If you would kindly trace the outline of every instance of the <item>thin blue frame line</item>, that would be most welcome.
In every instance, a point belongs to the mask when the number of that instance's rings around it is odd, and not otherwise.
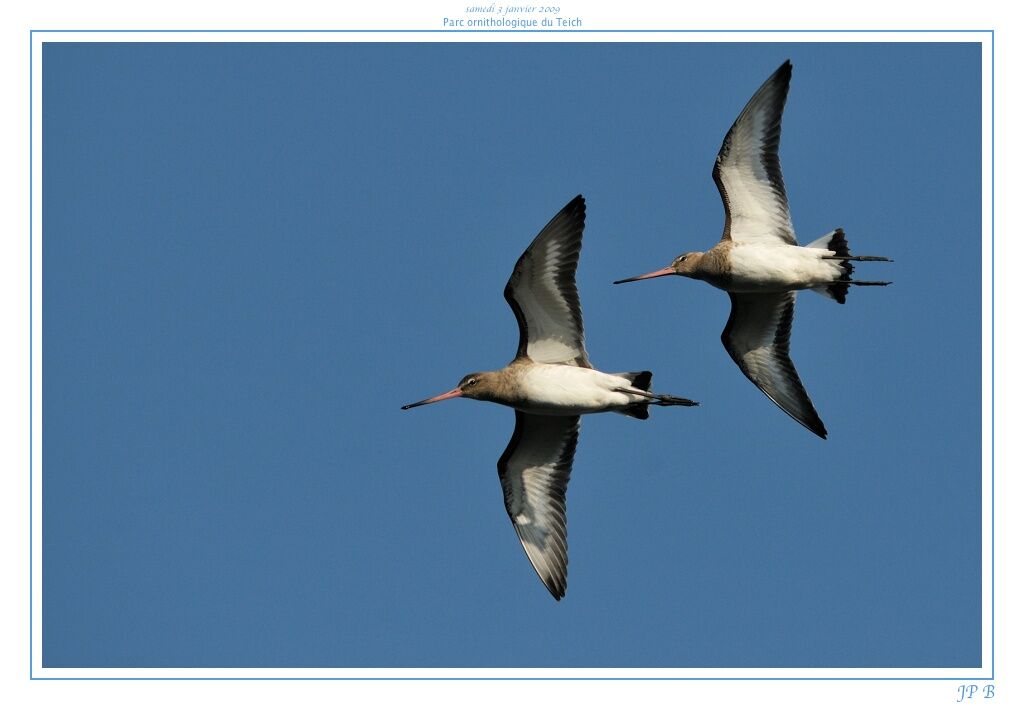
[[[33,563],[33,510],[34,506],[33,491],[33,384],[34,380],[33,363],[33,222],[33,189],[34,177],[33,173],[34,143],[33,124],[34,120],[33,109],[33,84],[34,80],[33,53],[33,34],[30,30],[29,41],[29,63],[30,71],[29,94],[29,136],[30,140],[29,161],[29,330],[29,480],[30,505],[29,514],[29,561],[30,573],[29,578],[30,588],[29,601],[30,605],[29,628],[29,678],[33,679],[34,667],[33,627],[34,609],[33,598],[34,594],[33,583],[34,570]]]
[[[253,34],[264,33],[483,33],[575,33],[779,33],[978,33],[994,32],[990,29],[910,29],[904,30],[896,29],[737,29],[572,29],[451,29],[255,29],[251,30],[241,29],[107,29],[90,29],[86,30],[72,29],[41,29],[33,31],[52,33],[247,33]]]
[[[995,347],[995,30],[573,30],[567,31],[549,30],[310,30],[29,30],[29,680],[36,680],[995,680]],[[989,433],[991,452],[989,500],[991,547],[989,551],[991,571],[991,612],[989,640],[992,664],[990,676],[977,677],[906,677],[896,678],[862,677],[858,678],[838,677],[647,677],[643,678],[579,677],[415,677],[252,677],[240,676],[206,677],[81,677],[75,676],[37,677],[33,674],[34,588],[33,534],[34,530],[33,443],[34,422],[33,393],[34,372],[33,353],[33,232],[34,177],[33,166],[34,126],[33,85],[35,74],[33,58],[33,40],[36,32],[44,33],[191,33],[357,33],[498,32],[662,32],[686,34],[731,32],[736,33],[810,32],[825,33],[928,33],[932,32],[957,34],[974,33],[988,34],[990,65],[989,83],[991,92],[989,121],[991,129],[989,210],[992,219],[990,264],[992,277],[988,288],[991,299],[989,353],[992,382],[990,403],[991,429]]]
[[[995,400],[996,394],[994,386],[995,366],[995,353],[994,340],[996,303],[995,298],[995,206],[995,81],[994,29],[990,33],[990,120],[991,124],[990,133],[991,138],[990,159],[990,197],[991,241],[990,264],[991,270],[990,293],[991,306],[990,319],[990,381],[991,387],[990,412],[990,444],[991,466],[990,479],[990,530],[991,604],[991,631],[990,636],[992,665],[991,672],[991,680],[995,679],[995,527],[994,523],[995,515],[994,496],[995,480]]]
[[[856,678],[832,677],[746,677],[730,678],[708,677],[589,677],[585,676],[549,677],[459,676],[443,677],[268,677],[117,677],[40,677],[35,680],[66,680],[107,681],[113,680],[164,681],[220,681],[229,680],[282,681],[439,681],[466,680],[497,681],[518,680],[541,681],[794,681],[916,681],[993,680],[987,677],[960,677],[938,678],[916,677],[878,677]]]

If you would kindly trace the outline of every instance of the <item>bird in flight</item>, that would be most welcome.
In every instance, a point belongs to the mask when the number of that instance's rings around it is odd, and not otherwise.
[[[462,378],[457,387],[445,393],[403,406],[403,410],[458,397],[501,403],[515,409],[515,430],[497,466],[507,512],[528,558],[545,586],[557,601],[565,595],[567,579],[566,493],[579,432],[581,414],[615,412],[639,419],[648,419],[648,406],[695,406],[697,401],[650,392],[652,373],[647,371],[607,374],[592,367],[585,347],[582,316],[575,275],[581,249],[585,215],[585,198],[577,195],[541,231],[518,260],[503,292],[520,326],[518,351],[510,364],[500,370],[471,373]]]
[[[797,290],[810,289],[843,304],[850,286],[885,286],[891,282],[853,280],[853,261],[892,261],[888,257],[851,256],[843,229],[834,230],[801,248],[795,237],[778,154],[782,116],[793,68],[787,59],[752,96],[724,138],[712,172],[726,212],[722,239],[707,252],[688,252],[677,257],[664,269],[613,282],[617,284],[672,275],[702,280],[729,293],[732,309],[721,338],[726,350],[745,375],[782,410],[819,437],[826,438],[828,433],[806,392],[788,352]]]

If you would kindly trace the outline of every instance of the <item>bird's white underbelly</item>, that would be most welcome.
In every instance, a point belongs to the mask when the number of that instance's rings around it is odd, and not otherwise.
[[[727,290],[733,292],[774,292],[809,288],[837,280],[844,273],[839,261],[833,260],[823,260],[822,256],[830,256],[835,253],[824,249],[784,245],[769,245],[745,243],[738,243],[729,253],[730,268],[731,272]]]
[[[520,383],[523,401],[516,404],[516,408],[532,414],[562,415],[592,413],[619,409],[637,402],[648,401],[647,397],[614,391],[618,388],[628,388],[632,385],[627,378],[587,368],[565,365],[547,365],[537,364],[524,373]]]

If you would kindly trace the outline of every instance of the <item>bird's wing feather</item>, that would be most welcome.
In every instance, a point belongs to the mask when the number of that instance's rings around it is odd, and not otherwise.
[[[585,201],[581,195],[571,201],[545,226],[518,260],[503,292],[518,321],[520,336],[517,358],[527,357],[536,362],[552,364],[571,364],[591,368],[585,347],[582,315],[575,276],[581,248],[585,216]]]
[[[797,244],[791,220],[778,152],[782,118],[793,66],[787,61],[763,84],[748,102],[726,135],[713,168],[713,178],[720,192],[725,210],[725,225],[722,240]]]
[[[568,562],[566,522],[566,493],[579,431],[579,416],[547,416],[527,414],[516,410],[516,423],[513,435],[498,463],[498,472],[504,495],[506,509],[527,556],[541,580],[556,600],[565,595]]]
[[[730,293],[732,308],[730,316],[722,335],[722,341],[728,353],[747,377],[785,412],[818,436],[826,438],[827,432],[804,388],[789,355],[789,343],[795,303],[796,291],[768,294],[750,294]]]

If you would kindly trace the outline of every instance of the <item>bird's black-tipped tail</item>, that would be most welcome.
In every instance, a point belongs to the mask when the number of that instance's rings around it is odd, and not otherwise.
[[[853,261],[869,261],[892,262],[891,258],[878,256],[861,256],[851,255],[843,228],[838,228],[809,244],[808,248],[822,248],[834,252],[833,255],[821,257],[826,260],[838,261],[842,272],[838,279],[832,283],[824,286],[814,288],[813,290],[841,304],[845,304],[848,291],[851,285],[864,286],[883,286],[892,283],[887,281],[868,281],[852,280],[851,276],[854,270]]]
[[[648,391],[651,385],[653,374],[651,371],[634,372],[622,373],[622,375],[630,380],[632,388],[644,392]],[[621,413],[630,417],[645,420],[649,418],[648,403],[645,402],[632,405],[621,410]]]
[[[633,394],[644,394],[651,398],[649,401],[634,404],[619,410],[624,415],[643,420],[649,418],[648,407],[652,405],[659,406],[699,406],[698,402],[689,399],[662,394],[650,393],[653,374],[649,371],[619,373],[624,377],[628,378],[631,384],[631,388],[622,388],[618,391]]]
[[[637,404],[631,405],[619,411],[623,414],[630,417],[642,420],[645,420],[649,418],[648,403]]]
[[[623,373],[630,379],[632,387],[644,391],[648,391],[652,383],[653,373],[650,371],[641,371],[639,372]]]
[[[819,245],[821,242],[825,242],[824,247],[835,253],[832,258],[837,259],[850,256],[848,243],[845,237],[845,231],[841,228],[837,228],[830,233],[824,236],[809,246]]]

